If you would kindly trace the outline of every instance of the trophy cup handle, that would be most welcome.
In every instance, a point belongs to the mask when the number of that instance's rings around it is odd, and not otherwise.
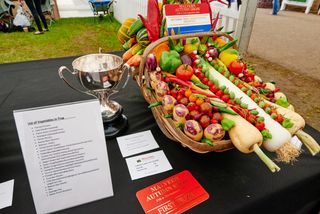
[[[126,71],[127,70],[126,78],[124,84],[122,85],[122,89],[125,88],[129,80],[131,75],[132,75],[132,71],[130,66],[129,65],[125,63],[126,64],[123,64],[121,69],[122,71]]]
[[[58,71],[59,75],[59,76],[68,86],[76,91],[78,91],[78,92],[93,96],[97,98],[98,98],[98,97],[88,91],[81,90],[76,88],[68,82],[66,78],[64,77],[63,72],[66,71],[67,71],[73,75],[77,74],[77,72],[73,71],[72,71],[65,66],[61,66]]]

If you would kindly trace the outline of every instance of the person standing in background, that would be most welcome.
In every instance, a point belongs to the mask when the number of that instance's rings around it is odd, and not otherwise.
[[[49,31],[48,28],[45,17],[42,12],[41,7],[41,0],[24,0],[31,12],[33,16],[37,26],[38,29],[39,30],[34,33],[36,35],[43,34],[43,32]],[[40,18],[43,24],[44,28],[43,29],[41,25]]]
[[[277,15],[278,12],[280,8],[280,4],[279,0],[273,0],[272,15]]]

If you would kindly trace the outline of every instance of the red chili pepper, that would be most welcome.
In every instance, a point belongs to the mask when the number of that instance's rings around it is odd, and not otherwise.
[[[218,98],[216,95],[205,92],[207,91],[202,90],[198,90],[191,88],[192,93],[203,95],[207,96],[209,98]]]
[[[147,21],[142,15],[138,14],[138,15],[142,21],[148,32],[148,37],[151,42],[158,40],[160,35],[160,26],[162,21],[160,12],[158,4],[158,0],[148,0]]]
[[[167,77],[168,81],[170,82],[180,84],[178,85],[183,86],[189,88],[193,87],[192,86],[192,83],[191,82],[187,82],[182,80],[175,77]]]
[[[216,17],[211,26],[212,31],[216,30],[215,29],[219,18],[220,13],[219,11]]]

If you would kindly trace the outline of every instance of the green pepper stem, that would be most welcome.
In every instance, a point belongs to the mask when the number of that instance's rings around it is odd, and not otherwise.
[[[266,165],[272,172],[276,172],[280,171],[280,168],[268,157],[267,157],[257,144],[254,144],[253,147],[254,151],[257,155]]]
[[[313,156],[320,152],[320,147],[318,143],[308,134],[301,130],[299,130],[295,133],[296,135],[308,149]]]

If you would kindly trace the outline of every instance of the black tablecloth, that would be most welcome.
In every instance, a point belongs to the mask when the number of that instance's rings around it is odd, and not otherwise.
[[[126,88],[113,99],[123,105],[125,113],[129,120],[129,127],[124,134],[128,134],[146,130],[151,130],[159,145],[166,155],[173,168],[169,171],[137,180],[131,181],[125,160],[121,155],[119,148],[115,139],[107,140],[107,145],[114,193],[113,197],[86,204],[65,210],[59,213],[144,213],[135,195],[137,191],[161,180],[184,170],[189,170],[210,195],[210,199],[188,211],[188,213],[318,213],[320,209],[320,156],[313,157],[306,150],[294,165],[279,164],[281,171],[273,174],[267,168],[254,154],[243,154],[234,149],[226,152],[220,153],[197,154],[166,138],[157,126],[154,119],[135,82],[131,80]],[[13,110],[82,100],[87,99],[92,99],[92,97],[79,93],[67,87],[65,83],[58,78],[57,70],[62,64],[71,67],[71,62],[75,57],[64,58],[0,65],[0,183],[15,178],[13,201],[13,206],[0,210],[0,213],[35,213],[35,209],[13,117]],[[308,126],[304,129],[320,142],[320,133]],[[272,158],[273,154],[268,153]]]

